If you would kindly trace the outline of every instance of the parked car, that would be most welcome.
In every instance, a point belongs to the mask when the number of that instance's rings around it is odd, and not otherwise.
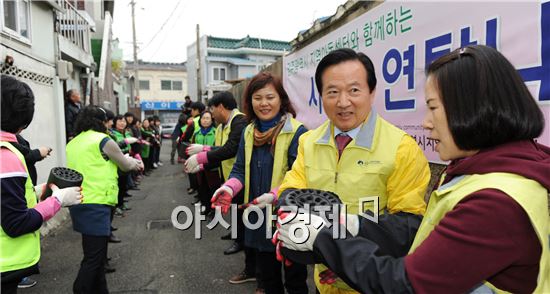
[[[176,124],[174,123],[165,123],[160,125],[162,126],[162,131],[161,135],[163,138],[170,139],[173,132]]]

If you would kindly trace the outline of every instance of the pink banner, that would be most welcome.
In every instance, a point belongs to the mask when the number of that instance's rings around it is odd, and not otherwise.
[[[376,91],[375,108],[380,115],[414,137],[431,162],[440,162],[433,143],[426,138],[427,134],[420,125],[425,112],[424,89],[426,65],[440,56],[457,48],[470,44],[484,44],[496,48],[506,56],[519,71],[546,117],[546,127],[543,134],[538,140],[543,144],[550,145],[550,28],[550,2],[451,2],[385,2],[311,44],[284,57],[283,83],[298,113],[298,119],[311,129],[320,125],[326,118],[314,81],[314,75],[317,64],[327,53],[335,49],[345,47],[366,53],[374,63],[378,82]]]

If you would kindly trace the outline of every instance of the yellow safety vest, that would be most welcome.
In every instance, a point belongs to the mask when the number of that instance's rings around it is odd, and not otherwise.
[[[15,238],[8,236],[0,226],[0,272],[5,272],[27,268],[36,264],[40,258],[40,235],[39,230],[25,234]],[[25,197],[28,209],[35,207],[37,202],[36,195],[34,189],[23,155],[12,145],[8,142],[2,141],[0,143],[0,147],[6,148],[15,154],[23,164],[27,173],[27,178],[25,184]]]
[[[395,169],[395,161],[398,147],[406,133],[384,120],[376,112],[372,111],[355,138],[345,147],[339,159],[332,124],[328,121],[316,129],[311,131],[310,138],[304,141],[304,158],[306,186],[309,188],[326,190],[336,193],[346,206],[348,213],[359,214],[359,199],[363,197],[379,196],[379,214],[383,214],[388,202],[387,187],[388,179]],[[314,277],[316,285],[321,293],[358,293],[339,278],[333,285],[322,284],[319,281],[319,273],[327,269],[324,265],[315,265]],[[373,210],[373,204],[364,205],[364,209]]]
[[[193,119],[194,127],[194,131],[199,130],[200,128],[200,115],[199,115],[194,118]]]
[[[275,145],[273,167],[271,184],[271,188],[278,187],[281,183],[288,169],[288,150],[291,142],[297,130],[302,124],[302,123],[289,116],[277,137]],[[244,134],[245,146],[245,186],[244,203],[249,203],[249,191],[250,165],[254,142],[254,123],[250,123],[247,127]]]
[[[514,199],[526,212],[540,241],[542,249],[537,285],[534,293],[550,293],[550,250],[549,246],[550,230],[550,220],[548,208],[547,190],[537,182],[515,174],[505,173],[490,173],[481,175],[470,175],[458,177],[445,184],[431,194],[426,213],[413,242],[409,253],[413,252],[429,235],[449,211],[453,210],[457,203],[467,196],[477,191],[485,189],[497,189]],[[486,282],[486,286],[497,292],[505,292]]]
[[[104,133],[89,130],[81,133],[69,142],[66,147],[67,159],[67,166],[81,173],[84,180],[82,186],[83,204],[103,204],[111,206],[115,206],[118,202],[118,176],[116,164],[110,160],[105,160],[102,155],[99,147],[102,140],[109,136]]]
[[[223,124],[218,125],[216,132],[215,146],[221,147],[227,142],[229,135],[231,131],[231,124],[234,118],[239,115],[244,115],[238,109],[234,109],[231,116],[229,120],[225,126],[225,128]],[[221,162],[222,172],[224,181],[227,181],[228,178],[236,159],[234,156]]]

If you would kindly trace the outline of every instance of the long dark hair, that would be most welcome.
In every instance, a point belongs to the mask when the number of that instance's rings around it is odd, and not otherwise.
[[[107,131],[105,124],[108,120],[107,113],[103,108],[95,106],[89,105],[82,109],[77,116],[75,124],[75,134],[79,134],[89,130],[93,130],[99,132],[106,133]]]

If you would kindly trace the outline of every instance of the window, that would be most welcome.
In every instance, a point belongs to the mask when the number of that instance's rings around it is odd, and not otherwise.
[[[169,90],[176,91],[180,91],[182,90],[183,82],[181,81],[163,80],[161,80],[161,90],[166,90],[171,91]]]
[[[3,0],[2,3],[3,14],[2,23],[2,29],[6,32],[10,34],[15,35],[25,40],[30,41],[30,5],[29,0]]]
[[[179,91],[183,90],[182,89],[182,81],[173,81],[172,84],[172,90]]]
[[[149,80],[140,80],[139,83],[139,89],[142,90],[150,90],[150,84]]]
[[[172,81],[168,80],[161,80],[161,90],[172,90]]]
[[[225,68],[213,68],[213,80],[216,81],[224,81],[226,78],[225,72]]]

